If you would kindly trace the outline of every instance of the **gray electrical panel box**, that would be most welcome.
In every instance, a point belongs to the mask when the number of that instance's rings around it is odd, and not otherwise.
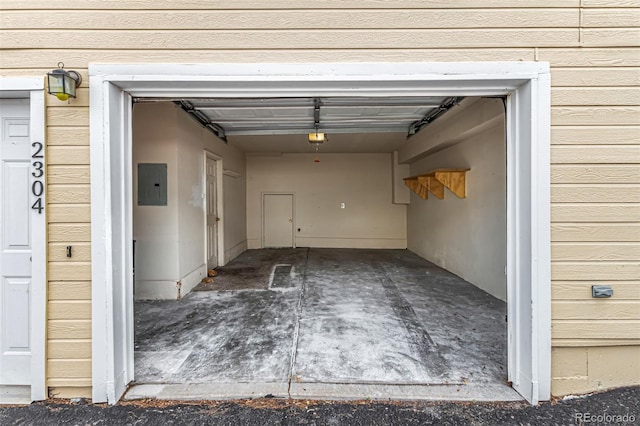
[[[167,163],[158,164],[152,163],[140,163],[138,166],[138,205],[145,206],[167,206]]]

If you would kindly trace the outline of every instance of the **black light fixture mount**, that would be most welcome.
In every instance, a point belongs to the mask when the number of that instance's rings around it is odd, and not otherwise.
[[[47,74],[48,80],[48,93],[56,96],[59,100],[64,101],[68,100],[70,98],[76,98],[76,90],[80,85],[82,81],[82,77],[77,71],[64,69],[64,63],[60,62],[58,64],[58,69],[53,70]]]
[[[321,103],[320,99],[314,99],[314,127],[315,131],[308,134],[308,139],[309,143],[316,144],[316,152],[318,144],[322,143],[326,141],[325,134],[324,132],[319,132],[320,122],[320,107]]]

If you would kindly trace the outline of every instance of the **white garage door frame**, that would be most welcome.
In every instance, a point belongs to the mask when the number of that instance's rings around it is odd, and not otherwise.
[[[46,265],[46,192],[40,198],[45,209],[40,214],[35,210],[31,210],[31,230],[32,266],[30,304],[31,363],[30,396],[32,402],[47,399],[46,384],[46,310],[47,298]],[[40,142],[46,147],[45,130],[44,77],[0,77],[0,98],[29,99],[29,133],[31,142]],[[46,172],[40,180],[46,188]],[[43,160],[46,169],[46,148]],[[32,204],[35,200],[32,194],[30,199]],[[8,398],[13,397],[9,393]]]
[[[131,149],[131,97],[173,98],[221,97],[434,96],[507,96],[507,278],[508,326],[508,376],[515,389],[532,403],[549,399],[551,378],[550,235],[550,76],[548,63],[530,62],[460,63],[230,64],[90,64],[90,109],[92,226],[92,367],[93,401],[116,403],[133,377],[133,345]]]

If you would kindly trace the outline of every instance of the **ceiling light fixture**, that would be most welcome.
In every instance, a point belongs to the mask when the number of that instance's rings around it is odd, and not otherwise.
[[[309,143],[315,143],[317,144],[325,142],[325,133],[316,131],[308,134],[308,139]]]

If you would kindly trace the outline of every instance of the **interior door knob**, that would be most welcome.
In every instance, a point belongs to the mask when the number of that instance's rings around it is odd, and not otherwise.
[[[292,223],[292,219],[289,219],[288,222],[291,223]]]

